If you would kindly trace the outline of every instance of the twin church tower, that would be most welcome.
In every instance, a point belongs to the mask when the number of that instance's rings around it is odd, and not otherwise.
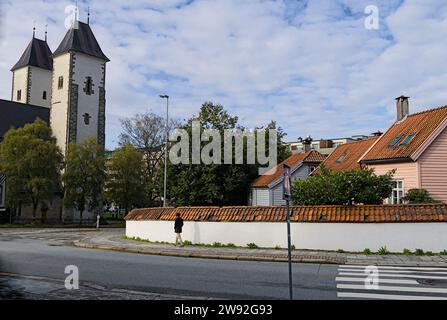
[[[12,85],[12,101],[32,105],[48,108],[51,128],[63,153],[66,154],[68,144],[81,142],[90,137],[96,137],[100,145],[105,145],[105,114],[106,100],[105,95],[106,63],[110,61],[101,49],[91,29],[89,24],[76,21],[68,31],[56,51],[52,52],[47,43],[47,35],[44,40],[36,39],[34,31],[32,40],[19,60],[12,69],[13,74]]]

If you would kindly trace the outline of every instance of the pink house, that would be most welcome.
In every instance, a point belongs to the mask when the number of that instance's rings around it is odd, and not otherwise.
[[[375,174],[384,174],[395,168],[395,186],[392,196],[388,199],[388,203],[396,204],[402,202],[402,198],[410,188],[422,188],[427,189],[432,197],[447,203],[447,106],[429,110],[409,115],[408,97],[397,97],[397,121],[378,139],[368,149],[359,159],[360,164],[375,169]]]

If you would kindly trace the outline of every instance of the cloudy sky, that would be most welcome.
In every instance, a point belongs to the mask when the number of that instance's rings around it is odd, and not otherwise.
[[[300,136],[310,135],[316,139],[365,134],[386,129],[395,119],[395,97],[403,94],[411,96],[411,112],[447,104],[447,1],[443,0],[306,0],[128,0],[93,0],[79,2],[82,22],[86,20],[87,7],[91,6],[93,30],[105,53],[112,60],[107,66],[107,147],[115,147],[120,129],[119,119],[147,111],[163,114],[165,105],[157,96],[161,93],[168,93],[172,98],[172,114],[182,120],[196,114],[204,100],[223,104],[232,113],[239,116],[242,124],[252,128],[275,120],[288,132],[287,140],[294,140]],[[75,2],[56,0],[0,0],[0,98],[10,98],[11,82],[10,68],[18,59],[30,40],[34,20],[38,26],[37,36],[43,38],[45,23],[49,26],[49,44],[54,51],[65,34],[66,6]],[[375,5],[379,10],[379,30],[365,29],[365,7]]]

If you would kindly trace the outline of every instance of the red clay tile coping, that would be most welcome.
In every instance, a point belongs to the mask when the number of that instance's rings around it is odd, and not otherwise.
[[[292,206],[291,208],[293,213],[292,222],[323,223],[394,223],[399,222],[403,223],[426,222],[447,222],[447,205],[443,204],[436,204],[434,205],[369,205],[347,206]],[[239,207],[198,207],[158,208],[136,209],[130,212],[125,218],[126,221],[174,221],[177,213],[180,213],[182,218],[186,221],[232,222],[283,222],[286,218],[286,208],[279,206],[255,206],[251,207],[247,206]]]

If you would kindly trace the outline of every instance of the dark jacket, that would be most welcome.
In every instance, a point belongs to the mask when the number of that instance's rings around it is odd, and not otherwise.
[[[177,217],[175,221],[175,223],[174,227],[175,233],[182,233],[182,228],[184,224],[183,221],[183,219],[179,217]]]

